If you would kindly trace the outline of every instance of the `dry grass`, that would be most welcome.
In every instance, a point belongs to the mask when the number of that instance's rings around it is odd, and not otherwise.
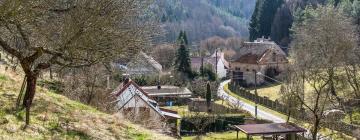
[[[114,115],[105,114],[93,108],[72,100],[39,87],[37,89],[36,95],[31,112],[31,124],[27,129],[23,130],[25,114],[25,111],[15,112],[14,109],[15,102],[22,82],[22,77],[21,72],[16,72],[4,71],[4,67],[0,66],[0,130],[0,139],[12,139],[16,140],[29,139],[58,139],[62,140],[81,139],[114,140],[121,139],[121,140],[132,139],[146,140],[149,139],[162,139],[167,140],[173,138],[148,130],[124,120],[120,119]]]

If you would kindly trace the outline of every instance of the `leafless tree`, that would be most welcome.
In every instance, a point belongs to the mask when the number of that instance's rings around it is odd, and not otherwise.
[[[26,77],[26,89],[22,104],[26,109],[26,127],[30,121],[30,108],[35,95],[36,86],[36,82],[40,72],[45,70],[54,65],[58,65],[62,67],[77,67],[88,66],[120,56],[125,56],[130,53],[138,50],[142,46],[149,42],[155,30],[151,22],[146,22],[147,16],[143,14],[150,2],[146,0],[135,1],[123,0],[78,0],[74,1],[56,0],[35,0],[31,1],[13,0],[0,0],[0,30],[2,33],[0,36],[0,45],[5,52],[15,57],[19,62]]]
[[[287,84],[288,87],[293,90],[292,94],[301,102],[309,114],[312,124],[312,135],[313,139],[317,139],[317,135],[322,123],[324,123],[324,112],[329,109],[336,107],[342,107],[343,102],[337,90],[340,90],[338,81],[339,75],[346,61],[346,56],[353,51],[356,44],[354,31],[354,27],[348,18],[344,15],[342,11],[331,6],[320,6],[315,9],[307,8],[310,17],[301,23],[296,25],[293,29],[295,33],[291,51],[292,63],[290,76],[291,80]],[[310,85],[307,90],[305,84],[300,84],[302,79]],[[306,90],[305,97],[302,91]],[[297,85],[302,85],[302,87],[295,86]]]
[[[173,66],[174,60],[174,59],[176,56],[176,54],[177,46],[172,44],[163,44],[156,46],[152,51],[152,55],[154,58],[156,60],[162,65],[164,69],[168,70],[169,69]]]

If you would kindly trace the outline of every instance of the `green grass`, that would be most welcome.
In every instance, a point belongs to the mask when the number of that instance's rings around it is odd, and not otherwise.
[[[320,131],[321,134],[326,136],[329,135],[333,135],[333,138],[336,139],[353,139],[353,138],[349,136],[336,131],[332,131],[332,130],[326,128],[322,128]],[[230,95],[246,103],[251,105],[255,105],[255,103],[240,96],[229,90],[228,85],[227,83],[224,87],[225,92],[226,92]],[[272,114],[281,118],[285,120],[287,119],[287,116],[283,114],[268,108],[264,106],[258,105],[257,105],[259,109]],[[308,123],[294,119],[295,118],[290,118],[290,122],[292,122],[299,125],[300,126],[309,129],[311,125]],[[262,118],[265,119],[267,118]]]
[[[264,96],[269,98],[269,99],[274,101],[280,98],[281,97],[280,92],[281,84],[277,84],[277,85],[266,86],[258,87],[257,91],[258,95],[264,97]],[[255,92],[254,88],[250,88],[248,89],[251,93],[255,94]]]
[[[25,138],[32,140],[53,139],[76,140],[80,139],[84,140],[91,139],[133,139],[137,140],[160,139],[165,140],[173,138],[154,132],[137,125],[135,125],[114,115],[110,115],[99,111],[94,108],[72,100],[41,87],[37,87],[35,98],[30,113],[30,126],[23,130],[24,125],[25,111],[15,111],[14,107],[19,90],[21,86],[22,80],[21,74],[10,74],[5,71],[5,75],[1,76],[0,77],[0,139],[4,139],[21,140]]]
[[[236,131],[227,131],[229,132],[215,133],[209,133],[205,135],[200,136],[200,140],[246,140],[247,137],[246,136],[244,133],[239,132],[239,139],[237,139],[237,135]],[[181,138],[183,139],[181,140],[192,140],[196,139],[196,136],[186,136]],[[259,140],[262,138],[258,137],[253,137],[252,140]]]

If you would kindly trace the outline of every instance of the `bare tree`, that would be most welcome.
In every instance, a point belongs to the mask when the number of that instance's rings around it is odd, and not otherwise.
[[[346,56],[353,51],[356,44],[354,31],[355,28],[341,10],[337,9],[332,6],[320,6],[315,9],[307,8],[305,12],[308,17],[302,22],[295,23],[294,29],[294,40],[292,44],[291,56],[293,60],[293,65],[291,68],[290,80],[286,85],[295,92],[291,92],[303,105],[308,113],[312,122],[312,135],[313,139],[317,139],[317,135],[322,123],[324,123],[324,112],[327,110],[338,107],[342,108],[343,102],[337,90],[340,90],[339,85],[337,82],[342,69],[346,61]],[[309,83],[309,89],[306,89],[304,82]],[[302,85],[301,90],[295,85]],[[301,91],[308,91],[305,95]],[[302,80],[304,80],[303,84],[300,84]]]
[[[176,55],[177,46],[172,44],[161,44],[163,45],[159,45],[154,48],[153,47],[152,55],[154,58],[156,60],[167,70],[171,68],[172,67],[174,62],[174,57],[175,59]]]
[[[145,45],[151,38],[154,26],[145,21],[142,22],[138,21],[147,19],[142,14],[149,4],[149,1],[143,0],[138,1],[118,0],[85,0],[67,1],[59,0],[55,1],[51,0],[36,0],[32,1],[12,0],[2,0],[0,3],[0,30],[2,33],[0,36],[0,45],[5,52],[15,57],[19,62],[26,77],[26,89],[22,104],[26,109],[26,127],[30,121],[29,114],[31,105],[35,95],[36,86],[36,82],[40,72],[47,69],[53,65],[58,65],[64,67],[76,67],[89,66],[119,56],[124,56],[131,52],[137,51],[139,47]]]

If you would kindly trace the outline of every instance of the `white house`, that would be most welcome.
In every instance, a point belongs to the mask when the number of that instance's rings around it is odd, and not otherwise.
[[[112,94],[116,96],[116,109],[125,117],[132,121],[140,123],[145,124],[149,127],[157,129],[164,128],[164,125],[170,126],[171,128],[176,127],[176,120],[182,118],[174,111],[169,110],[160,108],[155,100],[154,100],[141,88],[133,81],[129,81],[129,82],[117,89]]]
[[[223,78],[227,77],[229,65],[229,63],[225,60],[224,53],[220,52],[216,53],[218,54],[214,53],[213,55],[206,57],[202,58],[200,57],[192,57],[191,60],[191,64],[192,70],[200,72],[200,70],[202,63],[205,65],[207,65],[207,64],[212,66],[214,72],[216,72],[218,78]],[[203,58],[203,62],[202,61]]]

